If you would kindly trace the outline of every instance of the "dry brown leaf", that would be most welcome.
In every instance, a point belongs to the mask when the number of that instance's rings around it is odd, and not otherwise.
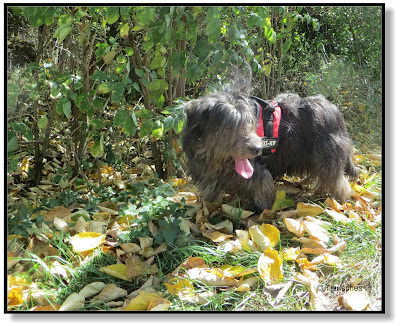
[[[112,283],[107,285],[106,285],[100,293],[91,300],[92,303],[94,303],[109,302],[121,297],[127,296],[127,291],[124,289],[120,288],[116,285]]]
[[[101,282],[92,282],[84,287],[78,294],[84,297],[84,298],[88,298],[98,293],[103,290],[106,285],[105,283]]]
[[[84,307],[84,305],[85,297],[77,293],[72,293],[71,295],[67,297],[67,298],[64,302],[59,309],[59,311],[71,311],[78,310]]]
[[[236,218],[238,217],[241,219],[245,219],[249,217],[254,214],[256,213],[254,212],[248,211],[241,209],[237,208],[227,204],[223,204],[221,207],[221,209],[222,213],[232,218]]]
[[[42,214],[46,221],[54,221],[54,218],[58,217],[59,218],[63,218],[67,216],[72,214],[71,211],[63,206],[56,206],[51,210]]]
[[[202,232],[203,236],[204,236],[210,239],[214,242],[219,243],[217,242],[222,242],[233,237],[233,235],[226,234],[213,230],[207,230]]]
[[[124,252],[128,253],[132,253],[136,254],[140,252],[141,250],[140,246],[134,243],[123,243],[125,244],[121,244],[120,246]]]

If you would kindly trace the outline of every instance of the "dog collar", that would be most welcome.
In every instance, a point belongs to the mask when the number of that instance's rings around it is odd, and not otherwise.
[[[279,127],[281,119],[281,109],[276,101],[274,100],[268,102],[256,97],[252,96],[250,97],[256,101],[257,105],[256,110],[256,115],[258,118],[258,122],[256,132],[258,136],[262,137],[262,144],[263,148],[262,152],[262,156],[268,156],[275,152],[278,146],[279,142]]]

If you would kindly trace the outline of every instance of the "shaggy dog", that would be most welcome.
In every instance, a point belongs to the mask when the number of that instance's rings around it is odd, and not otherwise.
[[[243,79],[234,81],[220,92],[215,92],[189,102],[186,107],[186,124],[183,134],[183,149],[187,157],[187,171],[206,201],[214,201],[224,193],[236,194],[253,202],[258,210],[272,207],[276,192],[274,180],[285,174],[304,178],[306,183],[315,185],[314,193],[321,196],[330,195],[342,201],[350,197],[351,189],[345,175],[354,180],[358,174],[352,160],[352,142],[348,135],[343,117],[337,107],[321,95],[301,98],[296,94],[283,94],[276,97],[273,101],[269,102],[250,96],[251,87],[248,80]],[[277,109],[281,118],[279,126],[274,121]],[[263,132],[268,133],[267,137],[263,137]]]

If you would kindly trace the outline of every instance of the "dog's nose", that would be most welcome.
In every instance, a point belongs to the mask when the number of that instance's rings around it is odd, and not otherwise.
[[[260,146],[254,146],[250,148],[250,149],[253,154],[258,156],[260,153],[261,155],[262,147]]]

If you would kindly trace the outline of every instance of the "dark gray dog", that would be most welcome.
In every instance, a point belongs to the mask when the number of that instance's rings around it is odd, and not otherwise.
[[[274,184],[275,179],[285,174],[304,178],[307,183],[315,185],[314,193],[320,195],[330,195],[342,201],[350,197],[351,189],[345,175],[354,180],[358,174],[352,160],[352,142],[348,135],[343,117],[337,107],[321,95],[301,99],[297,94],[283,94],[268,102],[250,96],[251,86],[248,80],[238,79],[220,92],[215,92],[189,102],[186,108],[187,120],[183,135],[183,149],[187,157],[187,172],[198,187],[205,200],[212,201],[224,193],[236,194],[251,201],[261,210],[271,207],[274,201],[276,190]]]

